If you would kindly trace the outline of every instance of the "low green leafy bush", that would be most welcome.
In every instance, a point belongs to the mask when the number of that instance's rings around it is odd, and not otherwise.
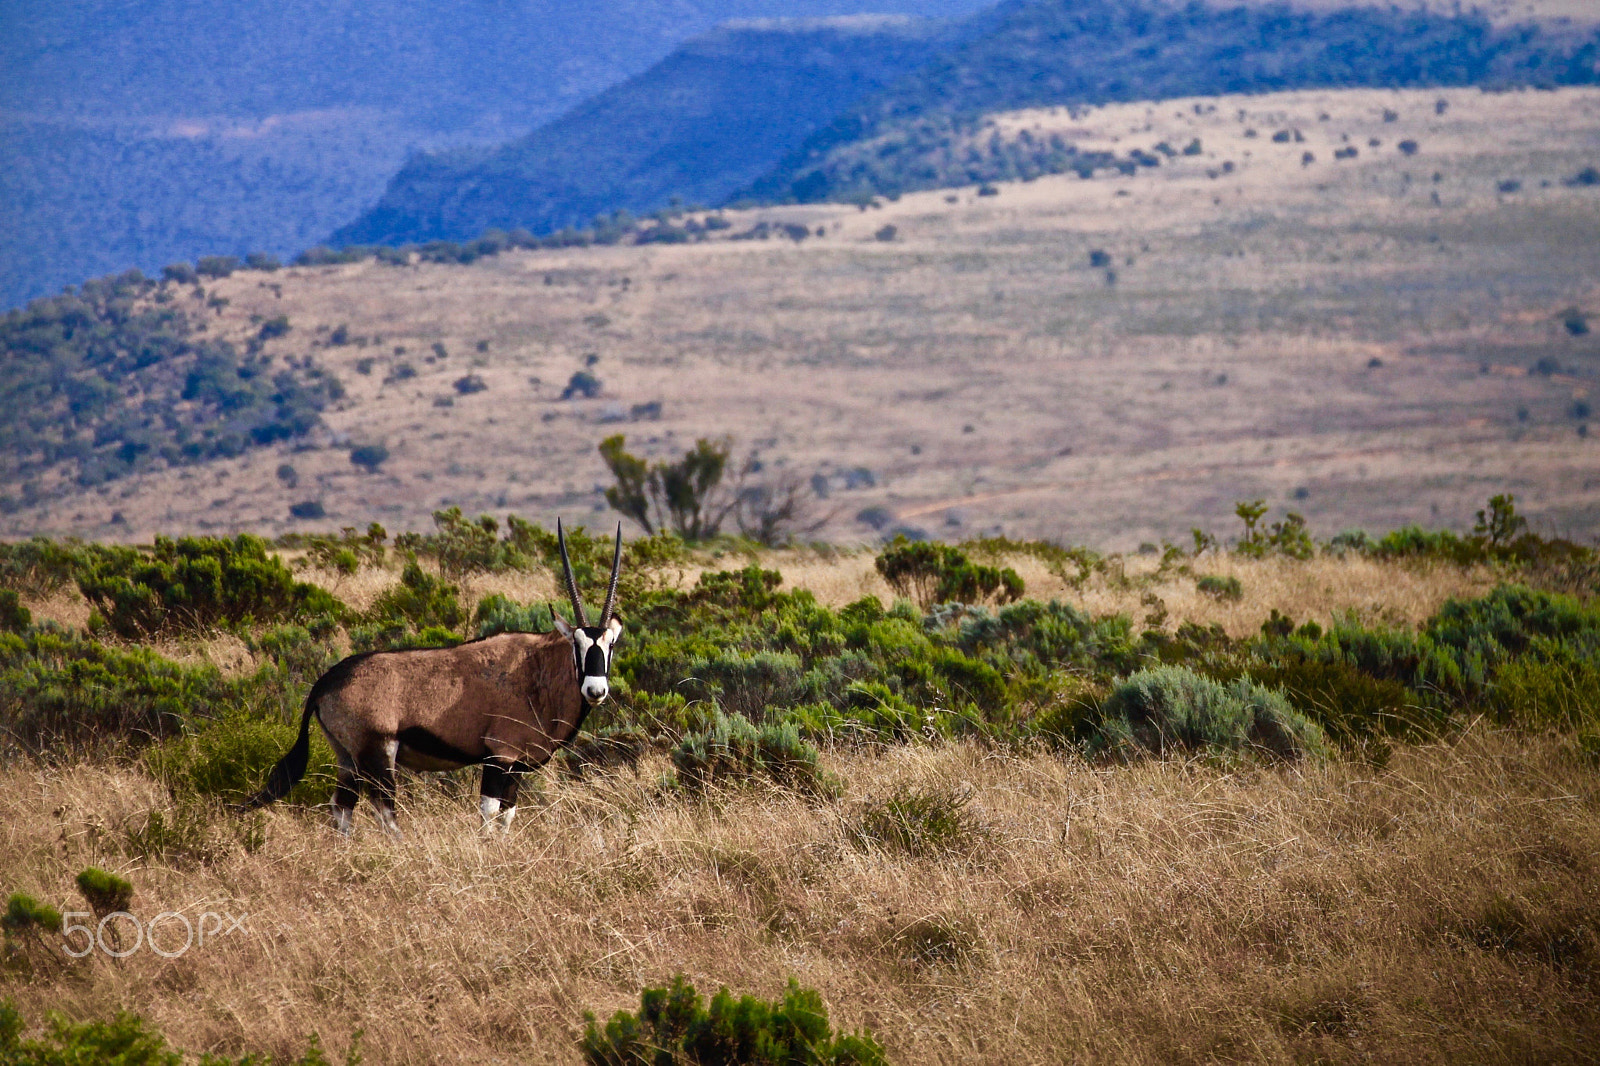
[[[851,843],[864,850],[879,849],[894,851],[916,858],[937,858],[966,853],[988,837],[988,831],[968,808],[973,798],[972,790],[949,787],[919,787],[903,785],[881,798],[867,803],[846,828],[846,834]]]
[[[763,778],[778,785],[821,796],[837,795],[838,785],[819,767],[817,748],[802,739],[794,724],[770,724],[758,727],[742,716],[712,713],[707,729],[685,735],[670,755],[680,784],[695,792],[711,786],[737,785]]]
[[[1418,737],[1428,735],[1442,723],[1437,713],[1422,705],[1420,698],[1404,684],[1389,678],[1375,678],[1343,660],[1319,661],[1297,657],[1255,663],[1246,670],[1248,677],[1264,687],[1281,691],[1295,708],[1313,720],[1331,740],[1350,746],[1385,737]]]
[[[238,703],[239,693],[210,665],[181,665],[143,648],[118,648],[52,628],[35,628],[24,634],[0,633],[0,747],[15,746],[32,753],[58,752],[174,736],[190,718],[218,713]]]
[[[875,558],[875,567],[898,595],[912,597],[924,610],[935,603],[980,603],[992,598],[1003,604],[1021,599],[1025,585],[1015,570],[973,563],[960,548],[929,541],[910,541],[901,534]]]
[[[89,552],[81,545],[56,542],[37,536],[25,542],[0,542],[0,586],[18,591],[31,596],[46,596],[71,583]]]
[[[1160,666],[1134,673],[1114,687],[1101,709],[1100,735],[1092,747],[1126,756],[1138,752],[1245,752],[1289,759],[1327,754],[1326,742],[1318,726],[1292,707],[1282,694],[1242,677],[1227,685],[1182,666]]]
[[[1233,576],[1213,575],[1203,575],[1196,580],[1196,587],[1198,591],[1219,600],[1240,600],[1243,595],[1243,587],[1238,578]]]
[[[32,616],[30,611],[20,603],[18,594],[15,590],[0,588],[0,631],[19,633],[27,629],[32,623]]]
[[[4,933],[0,946],[0,975],[9,969],[25,974],[60,961],[54,945],[47,939],[46,934],[58,934],[62,927],[62,915],[57,909],[41,902],[26,893],[14,893],[8,899],[5,912],[0,915],[0,932]],[[6,1003],[0,1001],[0,1053],[6,1049]],[[0,1062],[12,1061],[0,1056]]]
[[[295,581],[288,567],[267,553],[267,544],[258,537],[242,534],[230,540],[209,537],[157,538],[149,554],[126,548],[104,551],[77,578],[83,594],[119,636],[134,639],[169,630],[202,631],[217,625],[317,619],[326,626],[343,616],[343,606],[323,589]]]
[[[27,1024],[10,1000],[0,1000],[0,1062],[13,1066],[183,1066],[185,1056],[168,1047],[164,1036],[148,1027],[142,1017],[124,1010],[110,1020],[73,1023],[62,1014],[48,1014],[49,1030],[40,1037],[23,1039]],[[275,1059],[250,1053],[236,1060],[207,1053],[196,1060],[196,1066],[269,1066]],[[308,1041],[307,1050],[288,1066],[331,1066],[315,1034]],[[359,1031],[346,1052],[345,1066],[360,1066]]]
[[[847,1034],[834,1032],[820,995],[791,979],[782,1000],[769,1003],[747,995],[736,999],[723,987],[706,1006],[691,984],[680,973],[667,988],[645,988],[638,1012],[618,1011],[602,1028],[593,1013],[585,1012],[586,1028],[579,1047],[588,1066],[777,1066],[887,1066],[884,1051],[870,1033]]]
[[[353,649],[358,651],[447,645],[462,640],[459,631],[467,619],[466,611],[459,600],[459,587],[429,573],[412,558],[405,566],[399,583],[385,590],[349,631]]]
[[[126,879],[97,867],[86,868],[77,875],[76,884],[95,916],[101,918],[113,912],[126,911],[131,904],[133,889],[132,883]]]
[[[550,605],[540,603],[523,606],[499,593],[492,593],[481,600],[474,611],[473,622],[477,637],[486,637],[505,632],[541,633],[550,631],[553,627]]]
[[[187,732],[146,748],[140,758],[146,770],[165,785],[175,798],[214,797],[230,802],[240,802],[258,790],[273,766],[296,742],[299,724],[235,709],[214,719],[203,720]],[[290,802],[311,805],[327,801],[336,767],[332,753],[319,729],[312,728],[312,750],[306,774],[287,797]]]

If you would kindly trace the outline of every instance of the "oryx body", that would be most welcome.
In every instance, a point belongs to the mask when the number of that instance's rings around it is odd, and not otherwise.
[[[579,626],[569,626],[552,611],[557,630],[543,634],[506,633],[452,647],[363,653],[342,660],[317,680],[307,697],[297,742],[274,768],[266,786],[246,804],[253,809],[281,799],[304,774],[309,758],[311,717],[317,719],[334,750],[339,768],[332,805],[335,827],[346,833],[363,784],[384,829],[395,832],[394,805],[396,767],[428,771],[451,770],[474,764],[483,766],[480,809],[486,824],[508,828],[515,812],[519,775],[544,764],[560,746],[574,739],[590,708],[607,698],[609,667],[622,624],[612,616],[622,547],[619,527],[608,595],[599,627],[587,625],[558,522],[558,535],[567,588]]]

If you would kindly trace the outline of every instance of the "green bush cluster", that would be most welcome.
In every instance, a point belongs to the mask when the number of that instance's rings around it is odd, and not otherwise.
[[[1291,706],[1283,694],[1242,677],[1230,683],[1219,682],[1184,666],[1161,665],[1133,673],[1115,687],[1101,708],[1097,735],[1089,739],[1091,747],[1122,755],[1133,753],[1257,752],[1284,759],[1326,755],[1327,747],[1320,727]]]
[[[79,587],[113,632],[125,638],[138,638],[170,630],[202,631],[217,626],[237,626],[309,618],[329,627],[343,614],[342,605],[322,588],[295,581],[290,569],[269,553],[263,539],[242,533],[234,538],[184,537],[176,540],[158,536],[149,553],[130,548],[103,550],[78,576]]]
[[[384,591],[367,611],[348,628],[352,646],[357,651],[446,646],[462,641],[461,630],[467,618],[458,587],[428,572],[413,558],[404,565],[400,582]]]
[[[790,723],[756,726],[741,715],[728,715],[713,710],[704,730],[686,733],[671,754],[679,785],[696,792],[711,786],[736,785],[763,778],[781,786],[816,795],[832,796],[838,792],[838,785],[819,768],[817,748],[802,739],[797,728]]]
[[[768,1002],[749,996],[735,997],[724,987],[706,1005],[686,978],[677,974],[670,987],[644,989],[637,1014],[619,1009],[602,1028],[592,1012],[585,1013],[586,1028],[579,1047],[588,1066],[887,1066],[884,1050],[870,1033],[836,1033],[830,1025],[827,1009],[817,991],[800,987],[792,977],[782,1000]]]
[[[81,635],[37,627],[22,634],[0,633],[0,748],[15,746],[30,752],[74,750],[175,735],[193,715],[218,713],[239,702],[238,690],[209,665],[179,665],[145,648],[109,646]]]
[[[920,787],[899,786],[886,796],[866,804],[847,827],[847,838],[858,848],[892,850],[917,858],[937,858],[969,851],[989,836],[989,830],[968,810],[973,792],[946,786]]]
[[[499,521],[489,514],[471,520],[455,507],[433,513],[434,533],[403,533],[395,538],[395,548],[434,560],[443,574],[457,580],[472,574],[543,568],[559,575],[561,567],[556,534],[515,515],[507,515],[503,533]],[[621,588],[626,598],[651,586],[654,573],[687,560],[687,550],[682,541],[672,534],[658,534],[629,541],[624,548]],[[614,542],[606,533],[590,534],[582,525],[565,530],[568,552],[580,590],[602,589],[609,574]]]
[[[101,918],[108,914],[126,910],[131,904],[133,893],[132,883],[123,877],[91,865],[80,872],[76,879],[77,886],[96,917]]]
[[[160,297],[159,284],[136,270],[92,281],[0,316],[0,399],[10,416],[0,423],[0,468],[14,484],[60,461],[72,463],[78,484],[91,487],[157,461],[178,465],[238,454],[249,448],[302,435],[320,422],[320,411],[344,393],[336,378],[308,360],[293,367],[273,367],[254,340],[242,355],[230,343],[203,336],[204,323]],[[195,280],[195,272],[185,265],[187,280]]]
[[[117,1066],[184,1066],[184,1055],[168,1047],[164,1036],[148,1027],[146,1022],[133,1012],[121,1011],[108,1021],[71,1022],[64,1014],[48,1014],[48,1032],[36,1038],[23,1038],[28,1024],[11,1001],[0,999],[0,1061],[9,1066],[89,1066],[93,1064],[113,1064]],[[269,1066],[277,1060],[265,1054],[247,1054],[237,1059],[206,1053],[196,1060],[196,1066]],[[331,1066],[315,1035],[309,1038],[306,1051],[288,1066]],[[359,1031],[344,1056],[344,1066],[359,1066],[361,1060]]]
[[[304,550],[306,563],[349,576],[357,573],[362,566],[375,567],[383,566],[386,556],[385,543],[388,533],[380,523],[372,522],[363,533],[354,527],[344,527],[338,536],[310,534],[286,534],[277,540],[278,547]]]
[[[1003,604],[1021,599],[1025,585],[1015,570],[975,563],[958,547],[927,541],[912,542],[900,534],[875,558],[875,567],[898,595],[910,597],[925,609],[936,603],[981,603],[992,598]]]

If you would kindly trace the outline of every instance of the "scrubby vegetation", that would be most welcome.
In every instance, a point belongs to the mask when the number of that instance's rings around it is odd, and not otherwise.
[[[168,1047],[166,1039],[135,1013],[122,1010],[109,1020],[74,1023],[59,1014],[50,1015],[48,1031],[38,1037],[23,1037],[28,1023],[9,1001],[0,1000],[0,1060],[11,1066],[86,1066],[93,1063],[113,1063],[117,1066],[183,1066],[186,1056]],[[198,1066],[268,1066],[276,1060],[257,1054],[247,1054],[237,1059],[205,1053],[194,1060]],[[302,1055],[282,1060],[289,1066],[331,1066],[315,1035]],[[344,1061],[345,1066],[357,1066],[362,1060],[358,1041],[353,1041]]]
[[[882,1047],[868,1034],[835,1034],[829,1025],[827,1009],[816,991],[800,987],[792,978],[781,1001],[767,1003],[749,995],[736,998],[724,987],[707,1004],[680,973],[669,987],[644,989],[637,1014],[619,1010],[602,1028],[590,1013],[582,1044],[583,1059],[591,1066],[632,1066],[637,1063],[672,1066],[785,1064],[789,1066],[879,1066],[887,1062]]]
[[[159,462],[171,466],[238,454],[249,448],[301,436],[318,423],[324,406],[343,395],[339,381],[308,360],[294,367],[278,367],[264,347],[268,329],[242,354],[229,342],[204,338],[194,319],[165,295],[180,279],[161,284],[134,271],[97,280],[7,314],[0,322],[0,398],[11,414],[0,426],[0,472],[7,483],[21,486],[21,496],[0,496],[0,507],[27,506],[51,491],[36,477],[65,459],[78,486],[92,486]]]
[[[1044,543],[982,539],[955,546],[890,542],[872,569],[911,595],[830,605],[786,582],[749,541],[689,547],[669,534],[634,540],[625,556],[624,637],[613,671],[613,699],[590,715],[581,742],[557,760],[564,773],[529,782],[530,824],[589,826],[603,855],[577,876],[540,882],[541,899],[626,900],[699,881],[658,867],[665,837],[774,810],[810,827],[800,841],[693,844],[761,944],[836,944],[831,950],[870,959],[884,981],[972,981],[1010,965],[1002,931],[962,893],[876,913],[810,917],[794,893],[855,870],[910,867],[910,879],[1005,880],[1005,908],[1062,912],[1064,872],[1009,870],[1018,847],[1117,869],[1126,830],[1062,806],[1057,825],[1038,810],[1003,807],[1053,774],[1084,775],[1073,795],[1206,774],[1219,794],[1348,779],[1320,829],[1301,820],[1248,847],[1263,856],[1303,831],[1325,839],[1411,831],[1378,809],[1433,801],[1407,787],[1360,814],[1337,814],[1393,772],[1414,776],[1485,730],[1546,752],[1518,789],[1557,775],[1592,775],[1600,752],[1600,601],[1592,549],[1530,535],[1509,498],[1496,498],[1469,535],[1413,531],[1315,544],[1292,519],[1272,525],[1258,505],[1240,506],[1246,533],[1230,548],[1203,534],[1192,553],[1166,546],[1135,570],[1120,558]],[[282,834],[320,832],[297,806],[325,801],[332,767],[318,737],[310,772],[283,809],[244,818],[227,813],[292,743],[310,682],[348,650],[439,645],[507,630],[548,628],[549,607],[474,585],[503,572],[558,567],[552,534],[514,516],[503,523],[442,510],[431,533],[389,538],[381,526],[286,542],[332,584],[368,570],[394,575],[359,609],[301,581],[258,540],[163,540],[144,550],[33,540],[0,550],[0,572],[18,607],[0,641],[0,735],[19,773],[121,775],[114,808],[60,815],[72,882],[93,911],[158,909],[133,865],[171,871],[163,877],[237,877]],[[1368,610],[1297,619],[1288,603],[1255,620],[1255,633],[1166,618],[1159,594],[1231,566],[1246,574],[1307,566],[1331,565],[1478,568],[1496,576],[1483,593],[1446,599],[1414,625]],[[683,982],[581,1037],[590,1061],[625,1062],[645,1043],[690,1062],[709,1061],[690,1033],[716,1033],[731,1061],[755,1061],[800,1031],[821,1061],[872,1061],[878,1045],[793,1025],[793,1003],[820,1004],[800,989],[773,1003],[720,995],[702,1010]],[[1443,936],[1490,957],[1587,978],[1600,941],[1576,875],[1539,897],[1516,880],[1470,885],[1403,936]],[[60,895],[32,876],[11,883],[3,980],[56,981],[85,968],[53,948]],[[1041,601],[1005,578],[1007,561],[1050,569],[1074,595],[1092,582],[1143,596],[1149,615],[1093,614],[1067,599]],[[459,836],[473,780],[460,773],[406,787],[423,833],[436,818]],[[1297,1034],[1346,1009],[1340,995],[1284,986],[1267,1012]],[[398,859],[364,851],[329,858],[361,892],[417,878],[385,874]],[[598,589],[610,560],[610,539],[575,528],[568,541],[583,587]],[[99,608],[81,630],[21,613],[75,586]],[[966,759],[959,774],[879,776],[879,766]],[[198,653],[207,641],[234,641],[244,657],[224,672]],[[1100,966],[1116,954],[1084,926],[1072,951]],[[728,905],[688,902],[693,926],[723,923]],[[1294,935],[1253,930],[1303,965]],[[1203,611],[1238,612],[1244,599],[1199,597]],[[1571,841],[1552,852],[1553,871],[1577,862]],[[1578,1019],[1600,1017],[1573,991],[1565,1001]],[[1188,839],[1192,827],[1178,817],[1169,838]],[[77,1039],[65,1028],[38,1048]]]

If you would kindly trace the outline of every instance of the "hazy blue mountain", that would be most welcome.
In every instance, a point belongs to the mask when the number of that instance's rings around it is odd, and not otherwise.
[[[787,14],[822,16],[869,10],[940,16],[969,11],[979,0],[585,0],[476,0],[447,4],[370,0],[293,0],[229,5],[186,0],[0,0],[0,301],[9,306],[84,278],[137,266],[150,271],[174,260],[255,250],[292,255],[371,205],[409,154],[421,149],[503,142],[562,114],[604,88],[650,67],[682,41],[729,19]]]
[[[901,17],[862,17],[841,19],[758,21],[730,25],[683,45],[650,70],[608,90],[559,119],[499,149],[420,155],[407,162],[375,209],[333,236],[338,245],[472,238],[487,229],[522,227],[538,232],[589,224],[598,214],[624,209],[639,214],[663,207],[675,196],[687,203],[717,203],[764,172],[811,133],[860,98],[916,68],[953,40],[948,24]]]

